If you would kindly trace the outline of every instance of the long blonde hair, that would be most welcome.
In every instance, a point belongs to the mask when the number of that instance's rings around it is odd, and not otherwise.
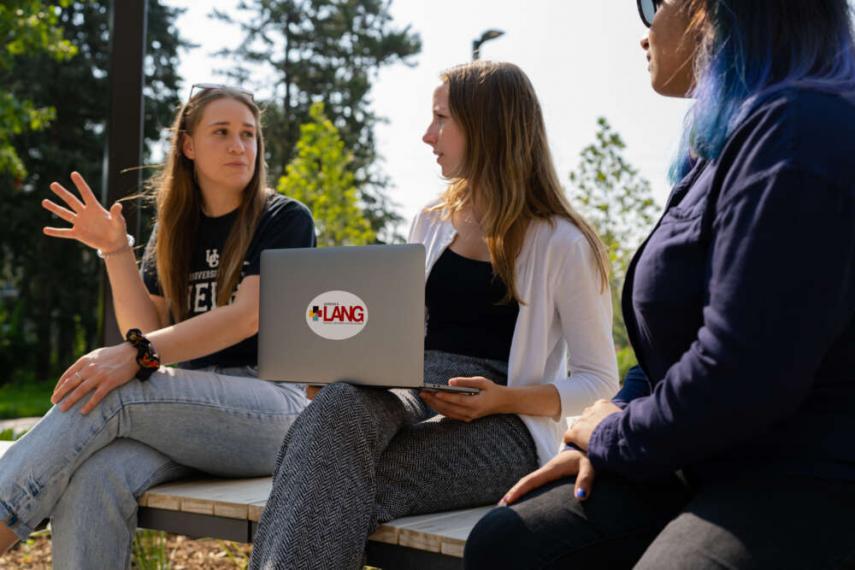
[[[501,62],[478,61],[454,67],[443,72],[440,77],[449,86],[449,110],[452,117],[462,128],[466,143],[462,168],[443,194],[438,208],[450,215],[475,202],[482,208],[480,223],[494,271],[505,282],[508,292],[505,301],[515,300],[522,303],[515,281],[515,264],[530,223],[535,220],[546,220],[552,223],[555,216],[567,219],[579,228],[594,251],[602,289],[608,284],[608,262],[605,248],[592,227],[572,208],[559,182],[548,145],[541,109],[533,87],[524,72],[517,65]]]
[[[177,322],[188,317],[188,291],[190,265],[202,212],[202,196],[196,180],[193,161],[185,156],[182,150],[183,137],[191,135],[199,124],[206,106],[217,99],[230,98],[244,104],[252,113],[256,121],[257,151],[253,176],[244,190],[236,219],[226,239],[218,269],[216,306],[227,305],[238,284],[244,257],[252,239],[268,195],[263,140],[260,121],[260,110],[251,97],[241,91],[226,87],[203,89],[180,108],[173,123],[169,154],[164,169],[151,183],[156,206],[156,227],[155,246],[149,254],[155,255],[157,273],[163,294],[167,301],[173,319]]]

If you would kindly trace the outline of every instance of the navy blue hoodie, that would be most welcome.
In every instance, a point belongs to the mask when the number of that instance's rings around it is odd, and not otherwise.
[[[654,478],[681,468],[696,478],[728,476],[744,469],[771,469],[833,479],[855,480],[855,94],[789,87],[764,100],[738,125],[717,161],[699,161],[690,174],[672,190],[664,215],[631,262],[623,294],[623,311],[630,339],[646,379],[635,370],[617,401],[632,399],[621,413],[607,417],[593,433],[588,453],[595,468],[636,479]]]

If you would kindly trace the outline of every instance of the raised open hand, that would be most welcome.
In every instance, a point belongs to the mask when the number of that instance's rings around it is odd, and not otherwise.
[[[83,177],[77,172],[72,172],[71,179],[82,197],[82,202],[71,192],[55,181],[49,186],[56,196],[65,203],[66,208],[45,198],[41,206],[72,225],[70,228],[43,227],[44,235],[66,239],[75,239],[88,246],[107,252],[117,251],[126,246],[126,223],[122,213],[122,205],[117,201],[108,211],[99,202]]]

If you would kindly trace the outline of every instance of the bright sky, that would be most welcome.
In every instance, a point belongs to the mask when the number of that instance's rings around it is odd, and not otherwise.
[[[392,183],[389,194],[399,206],[398,211],[408,220],[445,187],[430,149],[420,139],[430,119],[431,96],[441,70],[471,59],[471,42],[486,29],[504,30],[505,35],[482,46],[481,58],[515,62],[528,74],[538,92],[545,115],[549,138],[560,177],[566,183],[568,174],[577,165],[579,152],[594,140],[597,116],[605,116],[627,144],[626,158],[651,182],[656,200],[661,204],[669,192],[665,174],[675,151],[688,101],[660,97],[650,89],[645,56],[638,43],[646,31],[639,18],[634,1],[606,0],[594,2],[558,0],[393,0],[391,10],[397,26],[408,25],[422,36],[422,51],[413,67],[398,65],[382,69],[371,93],[375,110],[389,121],[376,128],[379,150]],[[214,73],[229,64],[209,55],[219,48],[237,44],[242,36],[236,29],[206,18],[214,5],[223,10],[236,4],[236,0],[167,0],[168,4],[189,8],[177,25],[187,39],[201,46],[182,54],[181,73],[185,80],[184,97],[192,83],[223,80]]]

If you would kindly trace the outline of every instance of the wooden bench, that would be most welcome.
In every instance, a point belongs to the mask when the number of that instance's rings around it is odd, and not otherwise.
[[[140,527],[185,535],[194,538],[208,537],[243,542],[252,542],[262,512],[271,489],[271,477],[250,479],[205,479],[173,482],[152,488],[141,497],[138,521]],[[462,569],[462,555],[465,542],[473,526],[492,507],[482,507],[473,509],[401,518],[382,525],[369,539],[366,550],[368,564],[387,570],[402,568],[417,570],[424,569]],[[12,443],[0,442],[0,457]]]

